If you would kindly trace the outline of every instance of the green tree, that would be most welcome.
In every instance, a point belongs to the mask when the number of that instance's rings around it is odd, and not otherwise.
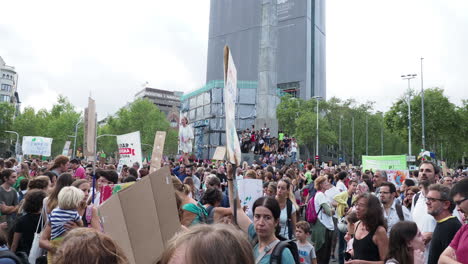
[[[12,104],[5,102],[1,102],[0,105],[0,153],[4,153],[9,152],[13,148],[15,147],[10,144],[14,141],[16,141],[16,136],[9,133],[6,133],[5,130],[13,130],[12,127],[14,118],[15,110],[14,106]],[[13,139],[11,141],[7,139]]]

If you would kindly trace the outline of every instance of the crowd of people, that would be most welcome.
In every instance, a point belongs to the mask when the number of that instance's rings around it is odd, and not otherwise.
[[[239,139],[242,153],[253,153],[262,157],[262,162],[276,166],[277,163],[281,166],[285,164],[288,160],[290,158],[292,162],[296,162],[298,150],[298,145],[294,137],[290,137],[282,132],[278,133],[278,138],[271,136],[270,129],[266,127],[256,130],[254,125],[251,130],[248,128],[241,133]]]
[[[468,263],[468,229],[465,223],[468,213],[468,178],[465,171],[459,169],[443,176],[439,166],[426,160],[400,186],[389,180],[385,170],[362,171],[358,168],[338,167],[322,168],[306,162],[270,163],[260,160],[250,164],[244,163],[235,169],[223,161],[198,163],[184,159],[182,162],[169,161],[162,165],[170,166],[180,222],[183,228],[172,238],[158,263],[253,263],[328,263],[333,260],[339,263]],[[115,164],[102,164],[96,171],[96,188],[93,190],[93,173],[92,164],[58,155],[53,161],[29,160],[19,163],[14,159],[0,160],[0,230],[0,263],[26,263],[33,257],[37,263],[130,263],[117,243],[105,234],[100,222],[98,211],[102,186],[136,181],[149,175],[149,166],[136,163],[131,167],[124,166],[118,174]],[[237,196],[233,197],[235,180],[253,179],[263,182],[263,196],[255,201],[251,208],[242,205]]]

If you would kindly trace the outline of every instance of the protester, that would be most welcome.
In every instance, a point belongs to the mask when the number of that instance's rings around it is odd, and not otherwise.
[[[46,214],[50,214],[52,210],[56,208],[58,204],[58,197],[59,193],[62,189],[63,188],[69,186],[73,183],[73,179],[72,175],[68,173],[63,173],[58,179],[56,185],[48,197],[44,199],[44,206],[46,209]]]
[[[375,188],[375,193],[377,197],[379,196],[380,188],[383,182],[387,182],[388,181],[387,174],[385,170],[377,170],[374,175],[372,179],[374,188]]]
[[[86,177],[85,169],[81,166],[81,162],[77,159],[72,159],[70,162],[70,167],[73,171],[73,177],[76,179],[85,179]]]
[[[203,264],[212,263],[235,264],[241,263],[246,264],[252,264],[256,263],[249,242],[243,233],[231,225],[217,224],[212,225],[198,225],[179,233],[170,240],[167,247],[163,253],[159,264]],[[269,263],[267,262],[259,262],[262,263]]]
[[[307,240],[308,236],[310,236],[310,224],[305,221],[299,221],[296,225],[296,231],[295,235],[297,240],[296,242],[299,252],[299,258],[300,264],[317,264],[317,262],[315,250],[314,246],[309,242]]]
[[[420,191],[418,186],[412,186],[407,188],[406,187],[405,196],[404,194],[403,204],[407,209],[411,211],[412,207],[413,198],[415,194],[416,194]]]
[[[84,197],[79,207],[78,212],[82,216],[83,226],[86,227],[91,227],[97,230],[101,230],[101,227],[97,208],[92,204],[87,204],[88,199],[90,194],[90,190],[91,188],[89,182],[83,179],[73,182],[72,186],[79,189],[84,192]]]
[[[208,188],[201,199],[201,202],[204,206],[207,212],[207,219],[206,224],[210,224],[219,222],[221,218],[232,214],[232,210],[230,208],[226,208],[220,207],[221,202],[223,197],[221,190],[217,188]]]
[[[468,263],[468,224],[464,224],[458,231],[448,247],[445,249],[439,259],[439,264],[447,264]],[[463,213],[468,214],[468,178],[459,181],[453,186],[450,195],[454,202],[460,209]]]
[[[332,216],[333,212],[328,199],[325,195],[324,192],[330,188],[330,184],[325,176],[320,176],[315,179],[314,184],[317,191],[314,198],[314,204],[315,210],[317,214],[317,219],[316,223],[311,226],[312,231],[312,235],[311,239],[314,244],[316,252],[317,260],[318,264],[324,263],[328,263],[332,254],[331,250],[332,238],[333,232],[335,228]]]
[[[17,219],[15,226],[13,241],[11,247],[12,252],[22,251],[29,255],[30,250],[33,242],[36,230],[37,228],[40,233],[42,225],[40,224],[38,225],[40,219],[40,215],[42,207],[42,203],[47,194],[43,191],[39,190],[32,190],[27,193],[24,199],[23,209],[25,214]]]
[[[177,177],[173,176],[172,179],[172,183],[175,189],[175,193],[178,209],[180,221],[183,226],[189,227],[206,221],[208,214],[204,206],[189,196],[190,192],[190,186],[182,184]]]
[[[388,239],[386,229],[386,223],[383,214],[383,210],[377,197],[369,193],[365,193],[358,196],[356,200],[356,212],[357,216],[360,221],[357,223],[354,235],[352,260],[344,263],[350,264],[365,263],[380,263],[385,260],[388,250]]]
[[[280,235],[284,237],[289,239],[293,239],[295,232],[295,228],[297,219],[296,212],[297,211],[296,206],[296,202],[291,200],[289,196],[291,191],[291,186],[292,188],[291,182],[287,179],[282,179],[278,181],[277,188],[276,200],[277,200],[280,206],[281,211],[280,218]]]
[[[457,232],[462,226],[459,220],[454,216],[452,216],[452,212],[455,208],[455,204],[450,196],[450,189],[446,186],[438,184],[429,185],[429,191],[426,197],[427,202],[428,213],[433,216],[437,223],[432,236],[428,259],[428,264],[437,264],[440,256],[450,243]]]
[[[68,233],[64,238],[61,246],[57,251],[56,256],[53,263],[58,264],[67,264],[71,263],[76,264],[126,264],[130,263],[122,250],[113,239],[108,236],[90,228],[76,228]]]
[[[394,184],[389,182],[383,182],[380,187],[380,199],[383,209],[384,217],[387,223],[387,234],[390,235],[390,232],[393,226],[400,221],[412,221],[411,213],[407,208],[398,203],[395,198],[397,194],[396,192],[396,188]]]
[[[194,138],[193,130],[189,124],[188,126],[188,120],[185,116],[181,118],[181,126],[179,126],[179,148],[182,152],[182,158],[184,162],[184,164],[189,164],[189,155],[192,151],[192,141]]]
[[[20,166],[20,171],[19,171],[17,179],[15,183],[12,187],[18,191],[20,191],[20,184],[23,179],[27,179],[28,180],[30,179],[29,172],[29,167],[27,163],[23,162]]]
[[[395,224],[392,229],[390,233],[389,248],[388,253],[385,260],[385,264],[422,264],[424,259],[423,252],[425,248],[422,235],[419,231],[417,227],[416,223],[408,221],[402,221]]]
[[[61,155],[59,155],[54,159],[54,163],[53,164],[49,169],[50,172],[54,174],[57,178],[63,173],[67,172],[69,165],[69,158],[65,156]]]
[[[14,222],[18,208],[18,196],[16,190],[11,187],[14,185],[17,179],[17,175],[15,171],[10,169],[4,169],[0,175],[3,182],[0,187],[0,211],[1,213],[0,220],[2,223],[6,222],[8,228],[11,228]]]

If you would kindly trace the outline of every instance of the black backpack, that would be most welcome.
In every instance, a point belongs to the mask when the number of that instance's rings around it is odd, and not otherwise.
[[[18,256],[14,253],[9,250],[3,250],[5,251],[0,251],[0,259],[9,259],[13,260],[16,264],[30,264],[26,255],[26,258],[24,253]],[[18,252],[21,253],[23,252]]]
[[[292,240],[283,240],[278,243],[274,248],[271,254],[270,260],[270,264],[281,264],[283,250],[287,248],[290,250],[296,264],[300,264],[299,258],[299,254],[297,244]]]
[[[214,222],[214,212],[215,207],[213,206],[208,206],[208,208],[206,208],[208,215],[206,219],[206,224],[213,224]]]
[[[293,205],[290,199],[287,199],[286,203],[287,211],[287,218],[288,234],[288,238],[291,239],[293,238],[293,231],[291,215],[292,213],[292,207]]]

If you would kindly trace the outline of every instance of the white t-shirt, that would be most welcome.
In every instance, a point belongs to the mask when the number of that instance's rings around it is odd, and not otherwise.
[[[297,152],[297,143],[296,142],[292,142],[291,145],[291,153],[296,152]]]
[[[334,230],[334,224],[332,216],[328,216],[328,215],[324,213],[324,209],[320,210],[320,205],[326,203],[330,206],[330,204],[328,199],[323,192],[317,192],[314,199],[314,203],[315,209],[318,214],[318,220],[328,229],[332,231]]]
[[[413,196],[413,205],[411,209],[411,212],[413,220],[417,225],[419,230],[421,233],[430,232],[432,233],[434,231],[437,224],[436,220],[431,215],[427,213],[426,197],[423,191],[419,191],[420,194],[416,204],[414,202],[416,195]],[[426,248],[424,254],[424,259],[426,263],[427,263],[431,241],[426,244]]]
[[[334,197],[338,194],[340,193],[340,192],[337,187],[333,186],[331,188],[326,191],[325,190],[325,195],[328,199],[330,204],[334,201]]]
[[[281,229],[279,234],[285,238],[289,239],[289,232],[287,222],[287,206],[286,206],[281,210],[280,219],[280,227]],[[291,215],[295,213],[297,211],[293,203],[292,208]],[[292,233],[293,237],[295,236],[294,232],[293,234]]]
[[[344,181],[338,181],[336,185],[336,186],[338,189],[340,193],[346,191],[347,191],[347,187],[346,186],[343,182]]]

